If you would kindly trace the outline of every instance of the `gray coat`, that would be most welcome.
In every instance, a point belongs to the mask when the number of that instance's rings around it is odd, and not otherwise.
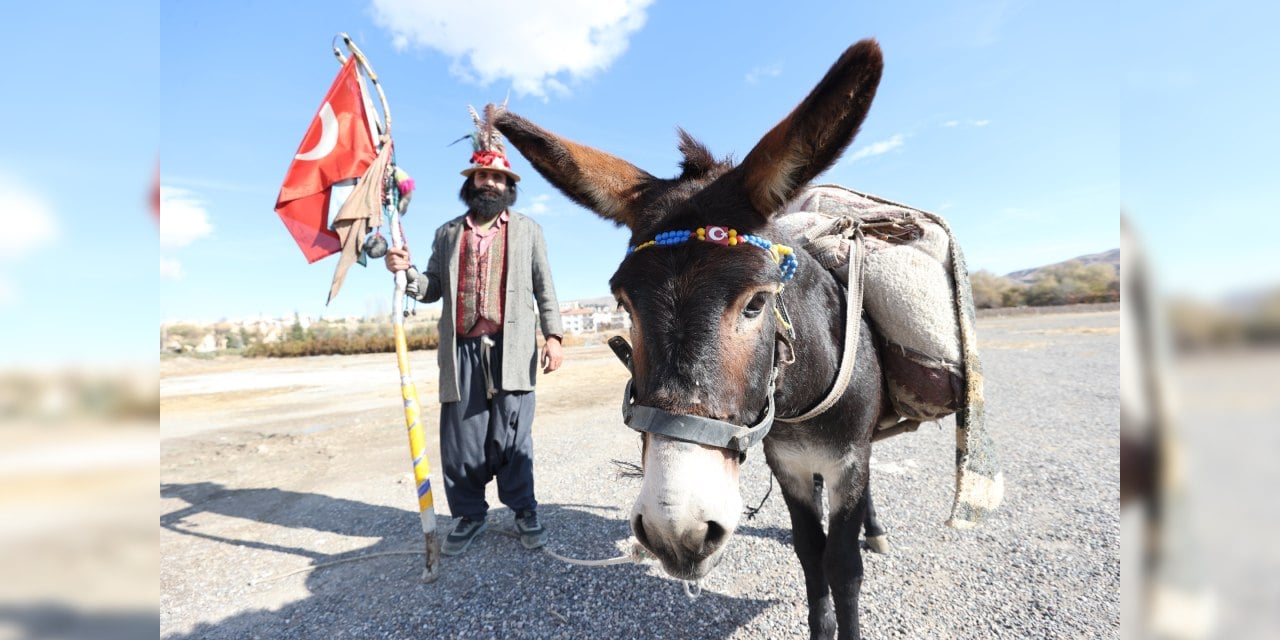
[[[508,391],[525,391],[534,389],[538,367],[535,318],[540,325],[543,335],[562,335],[561,318],[541,227],[534,220],[514,211],[509,211],[510,215],[505,256],[506,286],[502,336],[503,364],[498,387]],[[427,267],[423,272],[428,286],[420,288],[420,300],[428,303],[443,299],[443,308],[439,323],[440,346],[438,350],[440,403],[460,401],[456,365],[456,305],[459,282],[460,243],[465,228],[464,215],[445,223],[437,230]]]

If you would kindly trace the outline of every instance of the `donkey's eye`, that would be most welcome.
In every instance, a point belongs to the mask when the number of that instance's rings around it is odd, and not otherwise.
[[[749,318],[756,318],[761,314],[768,300],[767,295],[763,292],[757,292],[747,304],[743,311],[743,315]]]

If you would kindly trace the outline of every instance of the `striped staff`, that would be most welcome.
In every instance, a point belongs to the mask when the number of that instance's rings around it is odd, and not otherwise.
[[[406,293],[407,278],[404,270],[394,274],[395,284],[392,318],[404,411],[425,545],[425,566],[422,578],[424,582],[432,582],[440,576],[440,545],[430,479],[430,469],[421,420],[421,407],[410,371],[407,342],[404,326],[404,304]],[[389,216],[389,228],[393,247],[399,248],[405,245],[400,220],[399,191],[395,182],[394,170],[382,170],[384,212]],[[392,144],[390,136],[391,116],[385,95],[376,75],[365,56],[346,33],[338,33],[346,47],[366,74],[377,91],[383,111],[382,138],[387,146]],[[345,64],[346,58],[335,44],[332,50],[340,63]]]

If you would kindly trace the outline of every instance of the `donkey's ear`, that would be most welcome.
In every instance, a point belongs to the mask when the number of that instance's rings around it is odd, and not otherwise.
[[[760,140],[738,168],[752,205],[763,216],[770,217],[814,178],[832,165],[852,141],[868,112],[881,77],[883,61],[879,45],[868,38],[847,49],[822,80],[795,109]]]
[[[546,180],[574,201],[590,209],[605,219],[633,228],[636,201],[646,186],[654,182],[654,177],[631,164],[607,153],[564,139],[544,130],[518,115],[507,110],[499,115],[496,126]]]

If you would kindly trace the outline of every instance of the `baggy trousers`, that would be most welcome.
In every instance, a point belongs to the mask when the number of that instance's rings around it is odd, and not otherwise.
[[[446,497],[452,516],[479,520],[485,517],[489,506],[485,498],[485,485],[496,477],[499,500],[517,513],[537,509],[534,495],[533,456],[531,431],[535,406],[534,391],[508,392],[498,388],[488,397],[484,356],[488,354],[489,383],[496,387],[500,384],[502,365],[501,334],[490,336],[493,344],[486,348],[481,338],[458,338],[457,343],[457,373],[461,402],[442,403],[440,413],[440,445]]]

